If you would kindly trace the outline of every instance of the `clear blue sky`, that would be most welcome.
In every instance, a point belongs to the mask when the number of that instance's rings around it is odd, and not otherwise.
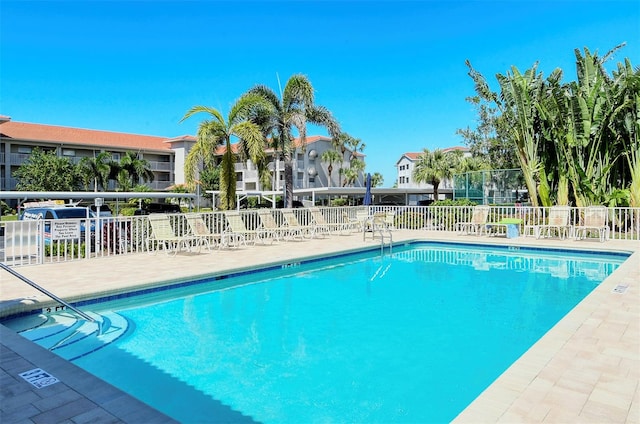
[[[0,113],[19,121],[162,136],[195,135],[199,117],[178,123],[186,111],[194,105],[213,106],[227,115],[230,104],[253,85],[264,84],[278,91],[277,74],[283,83],[294,73],[306,74],[316,90],[316,102],[332,111],[345,131],[366,143],[367,171],[383,173],[386,187],[393,185],[396,177],[395,163],[403,153],[464,144],[455,129],[475,126],[476,114],[464,98],[474,95],[472,80],[467,76],[466,59],[495,86],[495,73],[505,73],[513,64],[523,71],[537,61],[546,76],[557,66],[565,71],[565,80],[575,80],[575,48],[587,47],[602,54],[624,41],[628,45],[617,53],[610,65],[629,57],[634,66],[640,66],[640,0],[610,1],[547,0],[537,1],[290,1],[107,1],[0,1]]]

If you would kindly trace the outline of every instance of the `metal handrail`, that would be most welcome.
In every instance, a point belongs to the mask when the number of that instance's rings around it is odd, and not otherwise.
[[[370,231],[372,236],[372,240],[374,240],[376,231],[380,234],[381,246],[381,254],[384,254],[385,235],[383,231],[386,230],[389,236],[390,243],[390,253],[392,253],[393,240],[391,230],[388,225],[384,220],[380,221],[381,217],[376,214],[369,217],[363,226],[363,242],[366,238],[366,234],[368,230]]]
[[[28,284],[37,290],[59,303],[70,309],[83,318],[88,321],[93,322],[97,322],[97,320],[93,318],[84,312],[73,306],[60,298],[19,273],[12,269],[4,263],[0,263],[0,267],[8,272],[17,278]]]

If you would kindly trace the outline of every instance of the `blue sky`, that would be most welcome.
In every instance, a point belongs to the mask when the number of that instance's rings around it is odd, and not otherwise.
[[[1,1],[0,6],[0,113],[19,121],[172,137],[187,134],[195,135],[200,118],[196,116],[180,124],[183,114],[195,104],[218,108],[226,116],[231,103],[255,84],[264,84],[278,91],[278,75],[283,85],[292,74],[304,73],[316,89],[316,103],[329,108],[340,122],[343,130],[365,142],[367,171],[383,173],[386,186],[392,186],[396,177],[395,163],[403,153],[464,144],[455,130],[475,125],[476,113],[464,98],[474,95],[473,84],[467,74],[466,59],[495,86],[495,73],[504,73],[513,65],[524,71],[537,61],[545,76],[558,67],[565,71],[565,80],[575,80],[575,49],[585,47],[603,54],[624,41],[628,44],[614,56],[609,68],[626,57],[640,67],[640,2],[636,0],[446,1],[230,1]],[[312,127],[310,134],[322,133]]]

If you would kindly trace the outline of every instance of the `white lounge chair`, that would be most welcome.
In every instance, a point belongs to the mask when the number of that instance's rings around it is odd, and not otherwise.
[[[285,222],[285,228],[287,232],[287,236],[290,238],[295,238],[299,237],[302,238],[306,235],[312,238],[315,234],[315,228],[311,225],[301,225],[292,209],[283,209],[281,211],[283,218]]]
[[[147,217],[151,227],[151,235],[146,239],[147,246],[147,250],[155,252],[156,250],[151,248],[154,243],[156,243],[158,250],[161,246],[167,254],[172,253],[175,255],[180,249],[189,250],[196,239],[195,237],[187,235],[182,236],[175,233],[168,215],[164,214],[151,214]]]
[[[248,230],[245,225],[239,212],[227,212],[224,214],[228,224],[227,229],[223,231],[222,238],[222,245],[236,247],[242,244],[247,245],[247,238],[255,245],[257,232],[254,230]]]
[[[328,222],[325,218],[320,209],[315,207],[308,208],[312,218],[316,233],[321,233],[330,234],[334,232],[340,232],[340,233],[348,227],[344,222]]]
[[[348,226],[354,230],[355,232],[359,232],[364,231],[368,221],[373,217],[369,213],[369,208],[360,208],[355,211],[355,218],[350,218],[348,221]]]
[[[283,236],[283,230],[277,223],[270,210],[268,209],[259,209],[257,212],[261,225],[258,229],[258,236],[263,240],[269,238],[273,243],[273,240],[280,241],[280,237]]]
[[[395,222],[396,215],[396,211],[386,211],[385,214],[384,220],[386,224],[386,226],[389,231],[394,230],[396,229]]]
[[[460,222],[456,223],[456,231],[461,233],[482,235],[483,229],[485,231],[490,208],[489,206],[481,205],[476,205],[473,209],[471,220],[467,222]]]
[[[575,240],[585,239],[589,233],[594,232],[598,234],[599,240],[601,243],[609,239],[610,230],[607,223],[608,213],[608,209],[603,206],[589,206],[584,211],[584,215],[581,220],[579,225],[574,227]]]
[[[570,207],[566,206],[554,206],[549,209],[548,223],[534,226],[534,233],[538,239],[542,237],[550,237],[554,234],[557,234],[560,239],[563,239],[572,235],[572,227],[570,224]]]
[[[200,245],[206,245],[208,250],[210,251],[212,247],[220,244],[221,239],[221,235],[213,233],[210,231],[201,215],[197,214],[187,214],[186,217],[187,222],[190,229],[190,235],[194,236],[196,241]]]

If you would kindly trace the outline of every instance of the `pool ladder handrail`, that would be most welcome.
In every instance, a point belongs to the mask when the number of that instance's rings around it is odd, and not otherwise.
[[[95,319],[89,315],[75,307],[39,285],[29,279],[21,274],[17,272],[4,263],[0,263],[0,267],[22,281],[26,283],[42,293],[46,295],[57,302],[63,305],[84,319],[88,321],[97,323],[100,328],[99,322]]]
[[[385,230],[389,238],[389,246],[390,248],[389,253],[392,253],[392,248],[393,244],[392,233],[389,225],[385,220],[385,215],[382,213],[376,213],[369,218],[363,227],[363,242],[366,238],[366,234],[370,228],[372,235],[372,240],[375,239],[375,235],[376,231],[380,236],[381,244],[380,246],[381,250],[381,255],[384,254],[385,236]]]

